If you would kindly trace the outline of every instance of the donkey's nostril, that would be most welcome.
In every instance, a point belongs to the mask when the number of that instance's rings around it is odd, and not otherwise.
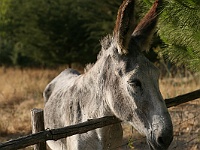
[[[173,139],[173,136],[168,135],[166,136],[159,136],[157,139],[157,144],[162,147],[169,147],[169,146]]]
[[[162,137],[158,137],[157,141],[159,145],[164,145],[165,144]]]

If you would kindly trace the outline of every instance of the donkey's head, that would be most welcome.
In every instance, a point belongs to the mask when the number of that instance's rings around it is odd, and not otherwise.
[[[148,143],[151,149],[158,150],[163,150],[168,148],[173,138],[173,129],[171,119],[164,101],[159,90],[158,80],[159,76],[159,71],[150,61],[145,58],[141,51],[148,50],[152,36],[153,36],[158,17],[160,2],[159,0],[155,2],[150,10],[135,28],[134,15],[134,0],[124,0],[124,1],[119,10],[113,36],[108,38],[103,41],[103,45],[104,53],[107,53],[106,61],[109,63],[103,67],[107,68],[108,81],[106,85],[106,95],[107,103],[114,114],[123,121],[127,121],[141,133],[146,135]]]

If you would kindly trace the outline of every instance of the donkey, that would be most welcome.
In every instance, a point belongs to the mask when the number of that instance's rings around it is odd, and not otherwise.
[[[107,116],[115,116],[121,120],[130,124],[141,133],[145,135],[150,149],[157,150],[166,150],[169,146],[173,138],[173,128],[170,116],[164,101],[159,90],[158,80],[159,76],[158,70],[141,52],[148,50],[155,30],[160,10],[161,0],[156,0],[151,8],[138,25],[135,27],[134,14],[134,10],[135,0],[124,0],[119,9],[113,34],[106,37],[101,41],[102,49],[95,64],[89,68],[84,74],[80,74],[76,70],[70,69],[66,69],[48,84],[44,92],[45,105],[44,110],[45,124],[45,128],[53,129],[76,124],[92,119]],[[121,124],[117,124],[111,125],[81,134],[74,135],[70,137],[56,141],[47,141],[50,148],[54,150],[115,150],[119,148],[122,143],[122,138],[123,132]]]

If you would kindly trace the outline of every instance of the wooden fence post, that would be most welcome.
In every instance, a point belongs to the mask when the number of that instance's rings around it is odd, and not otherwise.
[[[37,133],[41,131],[44,131],[44,117],[43,110],[41,109],[37,109],[35,108],[31,110],[31,115],[32,129],[32,133]],[[46,142],[41,142],[39,143],[34,145],[34,150],[46,150]]]

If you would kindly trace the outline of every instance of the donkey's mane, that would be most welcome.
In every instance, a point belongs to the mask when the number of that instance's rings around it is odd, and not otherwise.
[[[103,55],[105,51],[109,49],[109,46],[110,48],[113,41],[113,36],[110,35],[110,34],[106,36],[100,41],[101,47],[102,47],[97,56],[97,60],[99,60]],[[93,67],[95,63],[89,63],[89,65],[88,63],[84,69],[85,74],[87,72]]]
[[[102,50],[106,50],[110,47],[113,40],[113,36],[109,35],[107,35],[107,36],[103,38],[100,42],[102,47]]]

